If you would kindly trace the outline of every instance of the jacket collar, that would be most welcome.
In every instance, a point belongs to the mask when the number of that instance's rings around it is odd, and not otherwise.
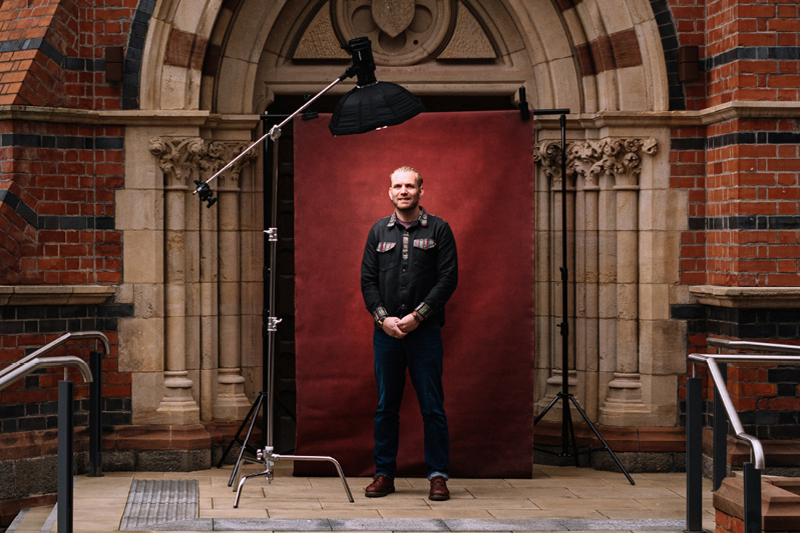
[[[428,215],[424,208],[420,205],[420,214],[417,220],[419,221],[421,226],[426,227],[428,223]],[[396,223],[397,219],[396,211],[394,211],[390,217],[387,227],[394,227],[395,223]]]

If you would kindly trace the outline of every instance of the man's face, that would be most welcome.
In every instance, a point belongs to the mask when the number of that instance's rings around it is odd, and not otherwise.
[[[391,178],[391,185],[389,191],[390,198],[396,209],[403,212],[412,211],[416,208],[423,193],[422,187],[418,187],[415,172],[397,172]]]

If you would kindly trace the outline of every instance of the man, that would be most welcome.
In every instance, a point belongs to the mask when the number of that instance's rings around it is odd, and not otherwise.
[[[361,267],[361,287],[366,306],[375,321],[373,341],[378,400],[374,429],[376,474],[372,484],[366,488],[366,497],[382,497],[395,491],[394,481],[399,440],[399,414],[407,370],[417,395],[423,419],[425,460],[431,485],[429,499],[440,501],[450,499],[447,485],[449,466],[449,434],[443,403],[444,398],[442,385],[443,353],[441,330],[445,320],[444,307],[457,286],[457,257],[455,239],[447,222],[427,212],[418,204],[424,192],[422,177],[411,167],[402,167],[392,172],[389,196],[396,209],[392,215],[378,221],[369,231]]]

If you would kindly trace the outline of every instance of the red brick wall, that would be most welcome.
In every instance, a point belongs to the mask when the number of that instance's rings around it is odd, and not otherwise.
[[[114,190],[123,185],[123,128],[110,126],[84,126],[16,121],[0,122],[0,190],[6,189],[18,199],[16,211],[5,201],[0,208],[0,224],[5,224],[5,238],[0,240],[0,284],[60,284],[119,283],[122,279],[122,250],[121,233],[114,229]],[[26,221],[18,212],[23,208],[34,214]]]
[[[729,120],[704,127],[672,128],[671,187],[688,190],[689,199],[689,230],[683,233],[681,243],[681,281],[685,284],[709,284],[727,286],[799,286],[800,236],[798,145],[800,141],[800,121],[793,119],[742,119]],[[800,28],[797,3],[776,1],[756,4],[742,0],[712,0],[701,10],[702,2],[687,3],[669,0],[681,46],[696,45],[700,47],[701,79],[695,84],[684,84],[687,109],[701,109],[733,101],[797,101],[800,86],[799,64],[797,34]]]
[[[106,83],[104,77],[104,48],[108,46],[126,46],[137,3],[136,0],[97,2],[86,5],[70,0],[5,0],[0,6],[0,40],[11,50],[0,53],[0,105],[12,104],[90,109],[121,109],[122,85]]]

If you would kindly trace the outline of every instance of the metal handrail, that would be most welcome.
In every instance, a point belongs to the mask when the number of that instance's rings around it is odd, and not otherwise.
[[[763,351],[772,351],[780,353],[800,354],[800,346],[782,344],[744,341],[734,341],[713,337],[709,337],[706,342],[708,346],[712,346],[740,350],[745,349]]]
[[[717,363],[751,363],[782,364],[800,364],[800,355],[756,355],[706,354],[689,354],[689,359],[706,364],[710,371],[716,389],[728,415],[736,437],[748,443],[751,449],[751,460],[759,470],[765,469],[765,457],[762,444],[759,439],[746,433],[744,429],[727,388],[726,382]],[[784,345],[777,345],[770,343],[752,343],[741,341],[727,341],[709,338],[707,342],[708,345],[733,348],[746,349],[774,350],[794,348],[799,347]]]
[[[108,339],[103,333],[95,331],[81,332],[67,333],[0,371],[0,391],[14,382],[30,374],[40,368],[50,367],[71,366],[77,367],[85,382],[93,382],[92,374],[88,364],[82,359],[76,356],[65,356],[43,357],[48,353],[71,340],[94,339],[102,342],[106,354],[110,353],[110,343]]]

